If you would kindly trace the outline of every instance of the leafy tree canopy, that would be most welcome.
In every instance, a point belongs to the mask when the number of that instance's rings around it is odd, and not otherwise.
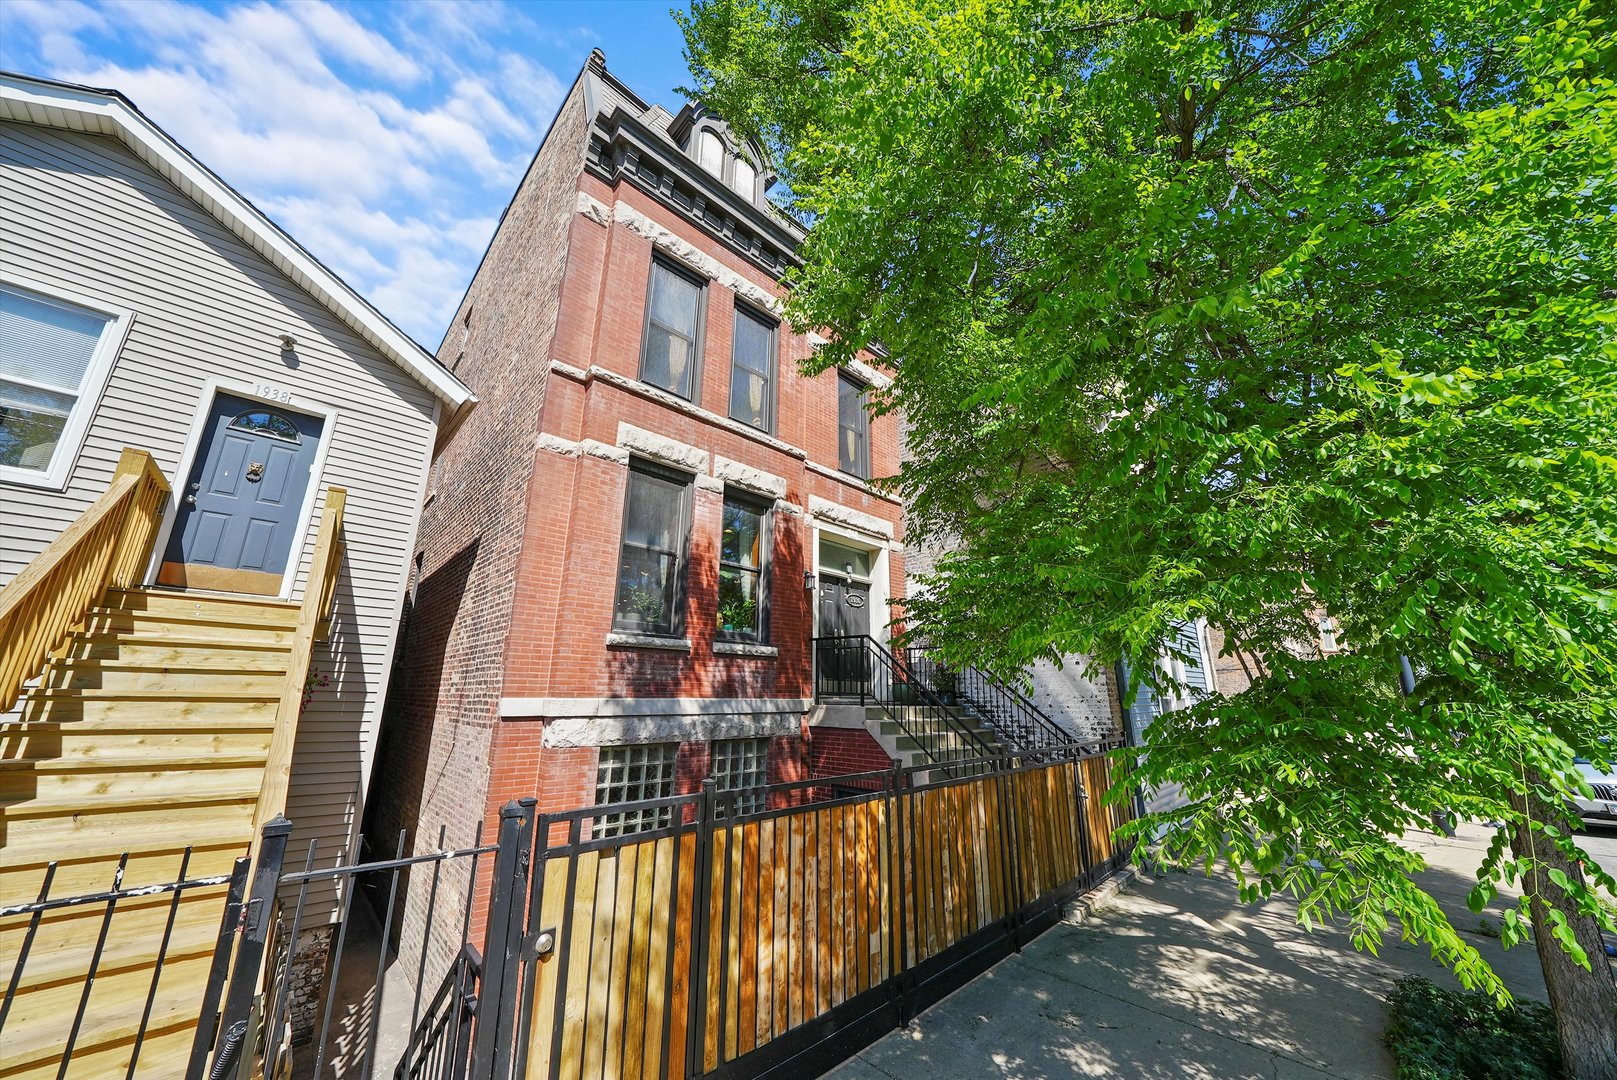
[[[1510,911],[1507,939],[1536,922],[1587,971],[1590,947],[1568,920],[1613,925],[1612,879],[1584,860],[1561,807],[1580,787],[1572,757],[1611,758],[1617,642],[1617,37],[1587,0],[1213,3],[1188,12],[1076,0],[699,0],[685,25],[697,90],[710,107],[773,147],[798,211],[813,223],[787,311],[796,325],[830,330],[820,369],[877,340],[898,360],[896,383],[878,407],[901,407],[913,432],[901,477],[914,540],[958,542],[909,616],[954,657],[1009,672],[1037,658],[1082,654],[1099,666],[1152,653],[1177,622],[1205,616],[1257,667],[1251,689],[1168,716],[1153,727],[1141,781],[1181,783],[1193,805],[1143,823],[1180,859],[1230,858],[1249,897],[1292,891],[1305,921],[1347,916],[1360,946],[1373,949],[1392,918],[1473,984],[1505,997],[1500,981],[1409,875],[1422,861],[1395,839],[1441,810],[1504,823],[1472,900],[1480,907],[1502,879],[1552,887],[1560,901]],[[1320,609],[1333,616],[1348,651],[1323,658],[1308,645]],[[1420,675],[1413,698],[1398,692],[1402,656]]]

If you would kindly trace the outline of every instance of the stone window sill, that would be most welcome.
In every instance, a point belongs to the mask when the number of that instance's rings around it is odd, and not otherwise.
[[[613,631],[607,634],[605,643],[608,648],[631,648],[686,652],[691,651],[691,641],[687,638],[679,638]]]
[[[712,644],[713,652],[717,655],[723,655],[773,659],[779,657],[779,648],[772,646],[744,642],[721,640],[715,640]]]

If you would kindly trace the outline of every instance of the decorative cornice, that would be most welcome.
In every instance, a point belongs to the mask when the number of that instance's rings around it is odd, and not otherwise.
[[[805,234],[796,225],[775,217],[737,195],[620,105],[607,115],[595,117],[585,161],[586,170],[611,185],[626,179],[779,280],[790,267],[801,264],[796,250]]]

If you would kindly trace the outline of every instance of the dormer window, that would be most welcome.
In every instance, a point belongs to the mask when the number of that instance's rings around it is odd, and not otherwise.
[[[711,174],[722,179],[724,170],[725,152],[722,140],[716,133],[710,130],[702,130],[698,136],[698,163]]]

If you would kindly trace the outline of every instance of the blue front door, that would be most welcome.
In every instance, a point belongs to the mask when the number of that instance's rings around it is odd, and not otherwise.
[[[322,432],[323,420],[227,394],[218,394],[204,430],[198,454],[184,488],[158,579],[161,584],[270,595],[278,593],[299,532],[300,516]]]

